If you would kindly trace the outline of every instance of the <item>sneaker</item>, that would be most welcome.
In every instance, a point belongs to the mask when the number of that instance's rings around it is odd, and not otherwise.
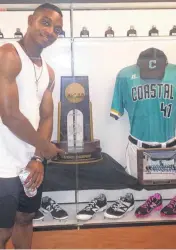
[[[47,197],[43,197],[42,200],[41,207],[43,212],[46,213],[50,212],[53,218],[56,219],[60,220],[64,220],[68,218],[68,215],[66,211],[61,208],[57,202],[50,198],[51,197],[45,196]]]
[[[162,207],[162,198],[160,194],[158,193],[154,194],[154,195],[149,197],[144,204],[138,207],[135,212],[136,217],[145,217],[149,215],[152,211],[156,210],[156,211],[161,209]]]
[[[34,219],[32,220],[36,221],[43,220],[44,219],[44,215],[42,211],[39,209],[36,213]]]
[[[176,196],[172,199],[171,199],[169,203],[160,211],[160,215],[163,216],[175,216],[176,214]]]
[[[88,204],[87,206],[77,213],[76,219],[77,218],[79,220],[90,220],[97,212],[101,212],[105,210],[107,207],[107,200],[104,194],[100,194],[99,196],[95,198],[89,203]]]
[[[128,212],[134,209],[134,198],[132,193],[128,193],[123,197],[121,197],[114,203],[105,211],[104,216],[106,218],[113,219],[117,219],[122,217]]]

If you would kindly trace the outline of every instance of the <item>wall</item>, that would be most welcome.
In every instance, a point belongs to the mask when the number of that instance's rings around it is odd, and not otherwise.
[[[16,28],[20,28],[23,33],[25,33],[26,30],[28,25],[28,17],[31,13],[32,15],[32,11],[1,11],[0,14],[0,28],[4,34],[4,37],[8,38],[12,38]],[[64,19],[63,21],[64,29],[68,35],[69,33],[70,35],[70,11],[63,11]]]

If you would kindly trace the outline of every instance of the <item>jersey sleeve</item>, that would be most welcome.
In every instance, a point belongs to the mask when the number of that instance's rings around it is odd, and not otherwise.
[[[118,119],[124,114],[124,106],[123,97],[124,99],[123,95],[124,81],[125,81],[124,77],[122,77],[118,75],[116,78],[115,86],[114,91],[112,102],[111,108],[110,115],[111,116],[117,120]]]

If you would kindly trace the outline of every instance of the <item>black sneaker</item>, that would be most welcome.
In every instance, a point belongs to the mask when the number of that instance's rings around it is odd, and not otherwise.
[[[106,218],[113,219],[117,219],[122,217],[129,211],[133,210],[134,208],[134,198],[132,193],[128,193],[123,197],[121,197],[114,203],[105,211],[104,216]]]
[[[76,218],[79,220],[90,220],[97,212],[101,212],[105,210],[107,207],[107,200],[104,194],[100,194],[99,196],[95,198],[89,203],[88,204],[85,208],[78,212]]]
[[[43,197],[42,200],[41,207],[43,212],[46,213],[50,212],[53,218],[56,219],[60,220],[64,220],[68,218],[68,215],[66,211],[61,208],[57,202],[50,198],[46,196],[47,197]]]
[[[160,194],[158,193],[157,193],[153,195],[148,198],[145,202],[145,203],[138,207],[135,212],[136,217],[145,217],[149,215],[153,211],[157,211],[161,209],[162,207],[162,198]]]
[[[163,216],[172,216],[170,217],[174,216],[172,217],[176,216],[176,196],[172,199],[171,199],[169,203],[160,211],[160,215]]]
[[[44,215],[40,209],[36,212],[34,219],[32,220],[36,221],[43,220],[44,219]]]

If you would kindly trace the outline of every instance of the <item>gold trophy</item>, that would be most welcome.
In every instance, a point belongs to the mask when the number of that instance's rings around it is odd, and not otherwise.
[[[93,134],[92,108],[92,105],[89,99],[89,91],[88,76],[62,76],[61,79],[61,88],[60,101],[58,105],[58,120],[57,141],[53,141],[55,145],[64,150],[67,153],[64,155],[59,155],[51,160],[58,163],[66,164],[85,163],[89,163],[98,161],[102,159],[100,143],[100,140],[94,139]]]

